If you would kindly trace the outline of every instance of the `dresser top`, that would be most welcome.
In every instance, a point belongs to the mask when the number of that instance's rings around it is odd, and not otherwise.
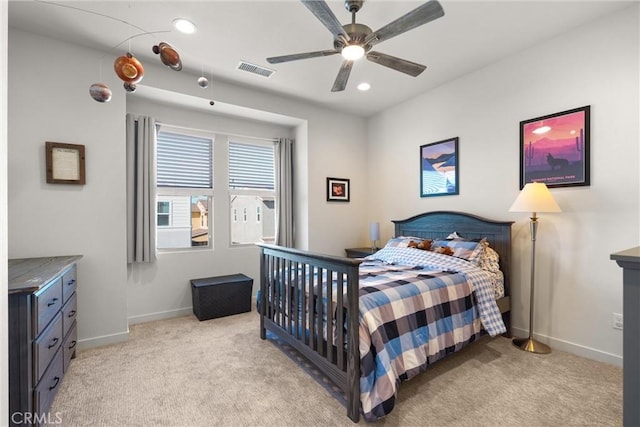
[[[636,269],[640,269],[640,246],[615,253],[610,255],[610,259],[616,261],[619,265],[624,267]]]
[[[41,286],[45,285],[53,278],[64,272],[71,264],[82,258],[82,255],[31,258],[13,259],[8,259],[8,293],[36,292]]]

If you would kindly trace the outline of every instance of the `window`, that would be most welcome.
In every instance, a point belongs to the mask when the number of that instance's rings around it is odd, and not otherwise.
[[[230,200],[233,222],[231,226],[231,245],[251,244],[259,242],[273,243],[275,239],[275,177],[274,142],[244,141],[233,139],[229,141],[229,178]],[[237,222],[235,215],[236,209],[242,209],[243,215],[243,222]]]
[[[157,205],[157,227],[170,226],[170,220],[171,214],[170,210],[171,204],[167,201],[159,201]]]
[[[179,249],[204,246],[209,247],[212,241],[211,237],[212,223],[211,207],[213,200],[213,137],[196,132],[186,131],[162,125],[157,135],[157,248],[162,249]]]

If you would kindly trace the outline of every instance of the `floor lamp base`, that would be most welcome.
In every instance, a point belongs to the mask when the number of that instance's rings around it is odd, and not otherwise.
[[[551,348],[545,344],[542,343],[531,338],[514,338],[512,341],[513,345],[524,351],[530,352],[538,354],[547,354],[551,352]]]

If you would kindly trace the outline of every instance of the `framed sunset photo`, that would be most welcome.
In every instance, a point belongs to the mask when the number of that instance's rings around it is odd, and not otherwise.
[[[548,115],[520,122],[520,189],[527,183],[536,182],[544,183],[548,187],[589,186],[590,181],[590,105],[578,108]]]

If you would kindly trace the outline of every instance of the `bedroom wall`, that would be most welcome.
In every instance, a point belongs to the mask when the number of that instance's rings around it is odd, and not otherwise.
[[[171,261],[145,271],[129,271],[126,264],[125,167],[125,131],[126,97],[120,81],[111,72],[104,72],[102,78],[114,91],[113,100],[103,105],[89,97],[88,87],[100,79],[99,65],[104,53],[50,39],[9,27],[8,112],[8,250],[9,258],[80,254],[84,256],[79,262],[79,338],[81,348],[127,339],[129,320],[145,320],[184,313],[190,309],[188,279],[194,271],[200,276],[223,274],[230,270],[257,271],[258,253],[256,248],[239,249],[231,258],[215,259],[220,255],[213,254],[209,264],[198,257],[175,256]],[[341,255],[345,247],[352,246],[368,225],[359,221],[365,214],[365,167],[349,160],[365,158],[365,120],[325,109],[319,106],[221,82],[213,81],[214,99],[219,102],[296,118],[298,124],[290,131],[296,140],[296,224],[299,247]],[[87,184],[83,186],[52,185],[45,182],[44,141],[84,144],[86,148]],[[201,89],[194,83],[198,76],[145,64],[145,86],[201,97]],[[328,176],[351,178],[353,196],[350,204],[326,203],[325,180]],[[165,272],[180,267],[189,273],[179,277]]]
[[[126,305],[125,203],[125,121],[125,100],[123,96],[113,98],[110,103],[100,104],[89,98],[88,87],[97,80],[101,53],[57,42],[9,28],[8,104],[9,108],[8,144],[8,249],[10,258],[34,257],[79,254],[84,257],[78,262],[78,333],[80,339],[92,338],[107,341],[127,330]],[[46,184],[44,141],[85,144],[86,186]],[[117,79],[107,74],[104,79],[112,88],[118,86]]]
[[[214,223],[212,250],[200,250],[184,252],[159,252],[157,262],[150,264],[133,264],[128,266],[128,301],[127,306],[129,323],[137,323],[171,315],[190,314],[192,304],[190,286],[190,279],[238,273],[242,273],[256,279],[256,289],[259,269],[257,248],[253,246],[241,246],[231,247],[229,228],[229,197],[227,189],[215,183],[223,182],[228,171],[227,158],[220,150],[226,150],[226,144],[214,140],[214,198],[212,206],[212,216]],[[161,123],[215,132],[263,138],[293,137],[294,131],[291,127],[222,116],[192,109],[188,110],[175,105],[155,102],[136,96],[127,96],[127,111],[139,115],[149,115],[155,117]]]
[[[611,253],[638,245],[640,241],[639,108],[639,60],[638,7],[637,3],[628,9],[579,28],[463,77],[371,118],[368,122],[368,212],[381,222],[383,239],[392,236],[392,220],[405,218],[428,210],[455,210],[472,212],[490,218],[515,221],[513,228],[513,327],[522,337],[528,334],[530,238],[528,215],[507,212],[519,192],[519,121],[591,104],[591,186],[560,188],[551,191],[564,212],[557,214],[541,214],[537,241],[535,315],[535,334],[554,348],[567,350],[607,362],[621,364],[622,331],[612,329],[612,312],[622,313],[622,270],[608,258]],[[419,145],[459,136],[459,196],[419,198]],[[362,244],[368,240],[363,233]]]

